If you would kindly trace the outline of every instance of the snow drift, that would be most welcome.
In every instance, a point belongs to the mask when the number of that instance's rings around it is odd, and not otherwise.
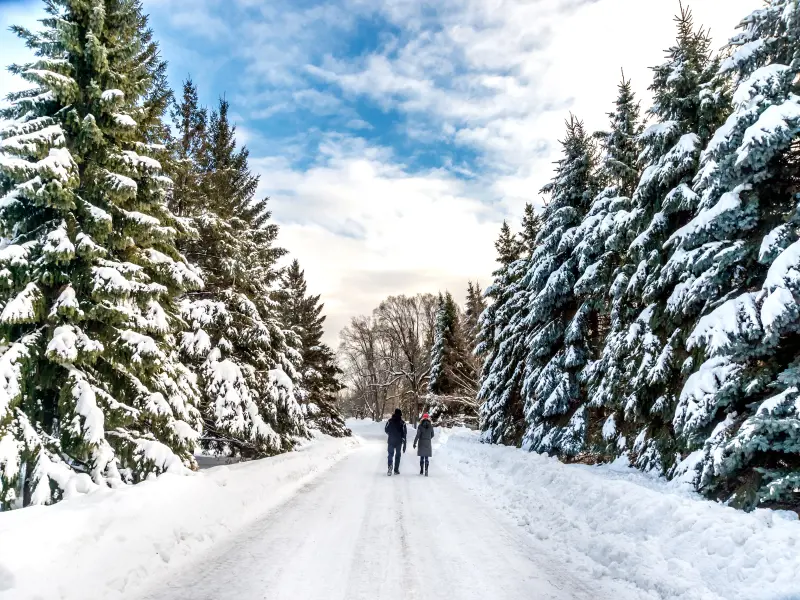
[[[223,538],[238,531],[287,500],[303,486],[330,468],[359,444],[356,438],[337,439],[320,436],[297,451],[262,460],[213,468],[189,477],[166,473],[154,480],[113,491],[101,490],[50,506],[32,507],[0,514],[0,598],[14,599],[109,600],[128,596],[145,584],[206,550]]]
[[[783,600],[800,599],[800,524],[796,514],[760,509],[748,514],[707,500],[677,483],[654,478],[619,463],[603,466],[566,465],[553,458],[508,447],[479,444],[477,434],[466,430],[452,431],[438,430],[434,461],[456,477],[461,483],[528,532],[547,558],[600,578],[626,581],[642,591],[640,598]]]

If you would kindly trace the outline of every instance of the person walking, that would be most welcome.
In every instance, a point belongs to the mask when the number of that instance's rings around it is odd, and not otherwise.
[[[428,476],[429,460],[432,455],[432,440],[434,436],[434,428],[427,413],[425,413],[417,429],[413,447],[418,449],[417,453],[420,458],[420,475]]]
[[[401,454],[401,447],[403,454],[406,450],[406,446],[407,430],[406,425],[402,418],[402,411],[398,407],[394,412],[393,416],[387,421],[385,428],[385,432],[388,436],[388,471],[387,475],[391,476],[394,468],[394,474],[399,475],[399,469]]]

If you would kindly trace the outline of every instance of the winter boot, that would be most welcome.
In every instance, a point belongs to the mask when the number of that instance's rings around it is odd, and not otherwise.
[[[399,475],[400,473],[399,474],[399,469],[395,469],[394,472],[395,475]]]
[[[421,463],[420,468],[420,473],[418,474],[423,475],[423,466]]]
[[[389,465],[387,475],[390,476],[392,476],[392,467],[390,466]]]
[[[424,472],[425,477],[429,476],[428,475],[428,465],[426,462]]]

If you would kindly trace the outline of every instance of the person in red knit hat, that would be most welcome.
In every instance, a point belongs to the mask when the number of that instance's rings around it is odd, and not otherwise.
[[[417,453],[420,458],[420,475],[428,476],[429,461],[432,456],[432,440],[434,436],[434,428],[427,413],[424,413],[418,428],[413,445],[418,450]]]

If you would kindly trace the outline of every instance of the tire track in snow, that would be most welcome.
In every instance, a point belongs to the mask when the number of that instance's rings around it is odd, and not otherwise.
[[[603,599],[601,594],[588,594],[564,572],[566,568],[539,558],[474,497],[464,491],[450,475],[436,471],[427,479],[414,474],[388,478],[385,474],[385,442],[369,441],[245,533],[224,544],[166,582],[155,586],[146,598],[156,600],[372,600],[510,600],[535,597],[539,600]]]

